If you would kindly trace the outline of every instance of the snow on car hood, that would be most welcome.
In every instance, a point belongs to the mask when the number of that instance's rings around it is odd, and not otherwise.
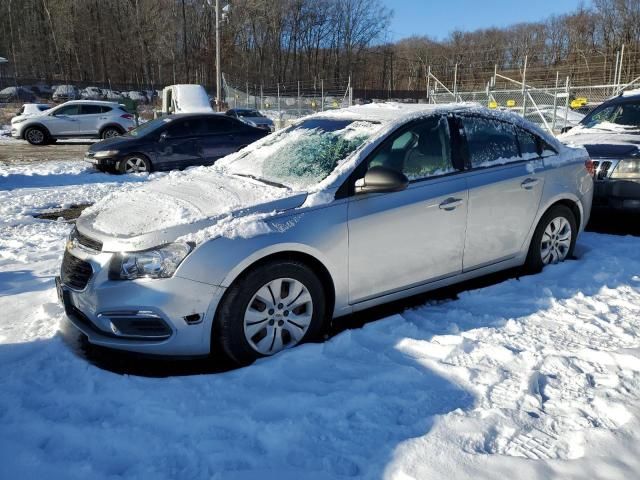
[[[267,185],[255,180],[223,174],[215,168],[200,167],[186,172],[173,172],[127,192],[121,192],[110,195],[86,210],[77,222],[78,229],[88,235],[103,241],[105,250],[121,245],[120,240],[135,240],[135,242],[126,242],[128,247],[145,248],[155,246],[159,240],[169,241],[208,225],[214,225],[218,219],[233,213],[246,214],[260,212],[280,211],[298,207],[306,200],[306,193],[295,193],[290,190]]]
[[[557,138],[568,145],[575,145],[584,146],[593,158],[601,158],[610,157],[614,158],[637,154],[640,146],[640,130],[636,127],[628,127],[607,123],[589,128],[582,126],[577,126]]]

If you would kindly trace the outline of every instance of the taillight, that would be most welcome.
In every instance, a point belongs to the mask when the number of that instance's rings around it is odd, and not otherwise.
[[[135,117],[131,114],[128,113],[121,115],[121,118],[125,118],[126,119],[131,120]]]
[[[594,175],[595,173],[595,166],[592,160],[590,158],[585,161],[585,167],[588,172],[590,175]]]

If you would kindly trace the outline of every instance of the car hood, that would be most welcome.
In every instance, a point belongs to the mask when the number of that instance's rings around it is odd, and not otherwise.
[[[593,131],[578,126],[571,130],[565,134],[558,137],[563,143],[583,146],[589,153],[592,158],[623,158],[638,154],[640,145],[640,133]]]
[[[85,211],[76,224],[80,233],[103,242],[103,251],[129,251],[142,250],[171,242],[180,237],[194,233],[214,225],[223,218],[282,211],[298,207],[306,200],[307,194],[267,185],[255,180],[225,174],[214,167],[202,167],[182,172],[174,172],[129,191],[111,194]]]
[[[90,146],[88,149],[89,152],[95,152],[99,151],[115,149],[119,148],[123,148],[130,144],[134,141],[139,140],[139,137],[116,136],[116,137],[109,138],[96,143]]]

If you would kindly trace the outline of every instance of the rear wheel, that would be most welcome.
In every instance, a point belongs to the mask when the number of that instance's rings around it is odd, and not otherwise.
[[[527,256],[526,267],[529,271],[536,272],[541,271],[546,265],[562,262],[573,255],[577,234],[577,222],[571,209],[563,205],[556,205],[544,214],[535,230]]]
[[[322,331],[326,310],[324,289],[318,277],[303,263],[291,260],[282,260],[268,263],[254,269],[245,274],[229,288],[219,307],[213,330],[214,342],[233,360],[239,364],[248,364],[261,357],[273,355],[283,350],[317,338]]]
[[[25,131],[24,137],[30,144],[39,146],[46,145],[48,138],[47,132],[43,128],[39,127],[30,127]]]
[[[125,173],[127,174],[134,173],[151,172],[151,164],[149,160],[143,155],[139,154],[136,154],[128,156],[119,163],[119,169],[120,173]]]
[[[101,138],[104,139],[112,138],[118,136],[122,134],[121,130],[115,127],[108,127],[103,130],[101,134]]]

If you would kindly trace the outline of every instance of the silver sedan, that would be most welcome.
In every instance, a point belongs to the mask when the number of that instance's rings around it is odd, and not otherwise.
[[[106,198],[83,213],[68,241],[57,285],[68,318],[92,343],[125,350],[164,355],[206,355],[219,348],[240,365],[320,337],[326,322],[356,311],[504,269],[523,265],[532,272],[569,258],[590,214],[593,186],[590,161],[584,148],[565,146],[529,122],[512,115],[471,106],[438,106],[386,104],[362,106],[310,116],[210,166],[179,172],[149,182],[135,190]]]

